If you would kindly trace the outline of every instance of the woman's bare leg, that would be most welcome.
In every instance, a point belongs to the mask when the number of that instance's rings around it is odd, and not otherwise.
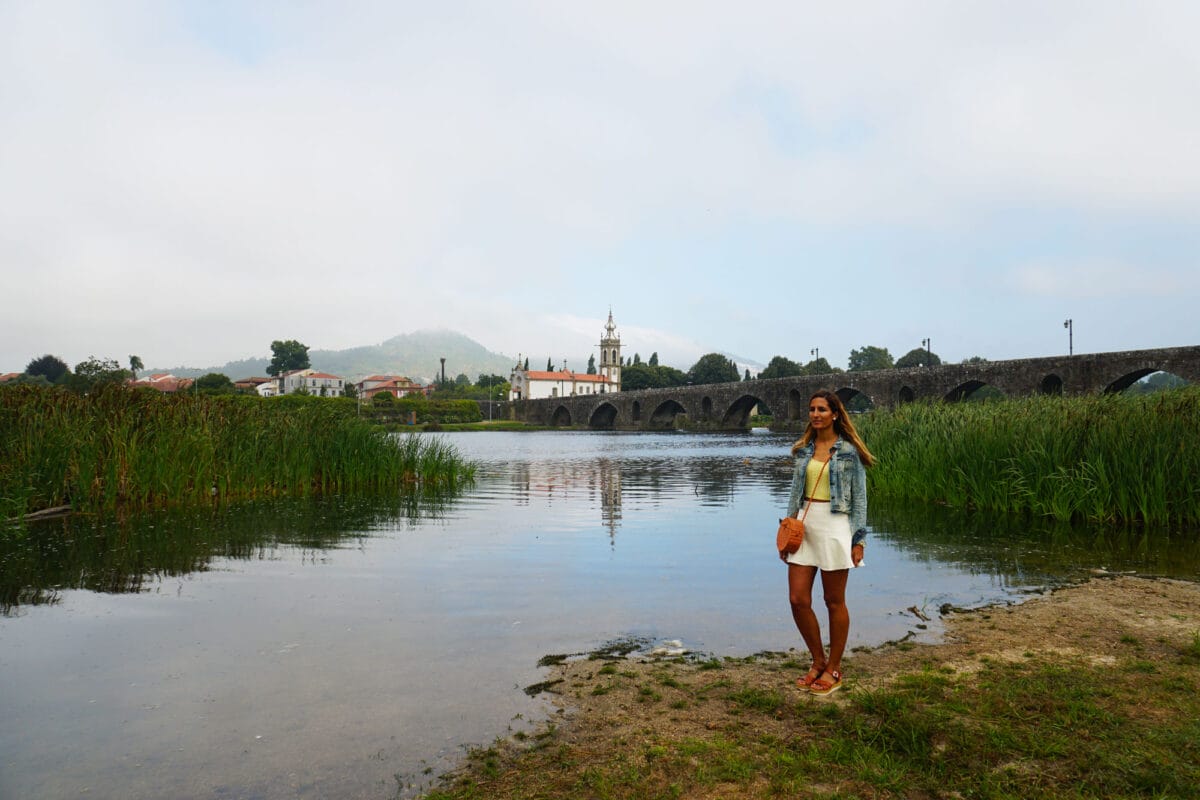
[[[841,670],[841,661],[848,639],[850,617],[845,602],[845,592],[848,579],[849,569],[822,571],[821,576],[825,603],[828,610],[830,633],[830,645],[826,671]]]
[[[819,622],[812,608],[812,589],[817,571],[817,567],[788,564],[789,601],[795,624],[812,656],[814,666],[821,667],[826,663]]]

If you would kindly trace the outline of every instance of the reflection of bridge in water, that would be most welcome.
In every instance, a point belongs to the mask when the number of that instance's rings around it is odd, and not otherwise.
[[[752,409],[761,404],[772,410],[777,428],[801,427],[807,417],[807,401],[816,389],[833,388],[846,402],[861,394],[877,408],[919,400],[961,401],[985,386],[992,386],[1009,396],[1048,395],[1076,395],[1120,392],[1147,375],[1160,371],[1172,373],[1192,383],[1200,381],[1200,346],[986,362],[783,378],[593,395],[518,401],[511,406],[514,418],[533,424],[590,429],[659,430],[676,428],[684,419],[689,427],[702,430],[741,430],[747,427]]]

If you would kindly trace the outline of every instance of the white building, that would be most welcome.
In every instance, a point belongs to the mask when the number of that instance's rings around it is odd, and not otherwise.
[[[279,376],[277,393],[283,395],[296,393],[302,390],[307,394],[319,396],[341,396],[344,388],[343,380],[338,376],[309,369],[291,371]]]
[[[536,371],[523,369],[519,364],[511,371],[509,400],[538,399],[619,392],[621,388],[621,342],[610,310],[605,330],[600,341],[601,360],[597,375],[565,371]]]
[[[565,370],[555,371],[541,371],[514,369],[510,377],[510,400],[535,399],[600,394],[616,391],[607,377],[599,375],[592,375]]]

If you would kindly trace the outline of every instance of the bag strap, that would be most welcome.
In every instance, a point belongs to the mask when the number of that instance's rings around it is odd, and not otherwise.
[[[798,518],[802,521],[806,519],[808,511],[812,504],[813,498],[809,496],[808,502],[805,506],[803,515]],[[829,459],[822,463],[821,469],[816,480],[817,484],[819,484],[824,471],[832,457],[832,453]]]

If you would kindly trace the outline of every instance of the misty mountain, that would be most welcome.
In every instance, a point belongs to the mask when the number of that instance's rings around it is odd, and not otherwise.
[[[309,350],[309,356],[312,368],[352,380],[358,380],[371,374],[391,374],[404,375],[422,383],[428,383],[440,375],[441,358],[446,358],[445,371],[447,378],[453,380],[459,373],[466,374],[473,382],[481,374],[496,374],[507,378],[515,362],[514,358],[489,351],[484,346],[464,335],[447,330],[425,330],[395,336],[379,344],[339,350]],[[255,376],[266,376],[270,357],[234,360],[221,366],[197,369],[184,367],[144,369],[141,374],[169,372],[179,377],[196,377],[212,372],[224,374],[232,380]]]

